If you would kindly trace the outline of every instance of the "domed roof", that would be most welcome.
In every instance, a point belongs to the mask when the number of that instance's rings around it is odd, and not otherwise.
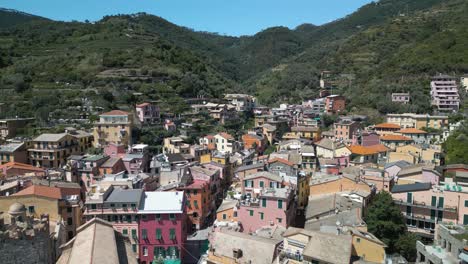
[[[9,214],[11,215],[15,215],[24,213],[26,210],[25,206],[22,204],[17,202],[13,204],[9,207]]]

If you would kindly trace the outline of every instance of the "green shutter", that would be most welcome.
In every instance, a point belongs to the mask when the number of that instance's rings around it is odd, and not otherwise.
[[[176,238],[176,233],[175,229],[170,229],[170,238],[171,240],[175,240]]]
[[[137,230],[136,229],[132,229],[131,231],[133,239],[134,238],[137,236]]]
[[[259,184],[262,189],[264,186],[264,182],[262,181],[260,181]]]
[[[432,196],[431,202],[431,206],[436,206],[437,197],[436,196]]]
[[[262,212],[258,213],[260,214],[260,219],[263,220],[264,218],[264,213]]]
[[[158,258],[160,257],[165,258],[166,256],[166,252],[164,248],[165,247],[155,247],[154,250],[154,257]]]
[[[254,212],[253,210],[249,210],[250,217],[251,216],[253,216]]]
[[[224,220],[227,218],[226,214],[222,214],[223,221]]]
[[[436,211],[435,210],[431,210],[431,219],[434,220],[436,215]]]
[[[283,207],[283,201],[282,200],[278,200],[278,209],[282,209]]]
[[[464,215],[463,222],[464,225],[468,225],[468,215]]]
[[[443,211],[441,210],[439,211],[438,212],[438,218],[437,216],[438,220],[437,218],[438,221],[442,221],[443,217]]]
[[[438,207],[441,208],[445,207],[444,206],[444,197],[439,197]]]
[[[468,207],[468,200],[465,200],[465,207]]]
[[[132,249],[135,254],[137,250],[137,245],[136,244],[132,244]]]
[[[122,234],[125,236],[129,235],[128,234],[128,229],[124,228],[122,231]]]
[[[262,207],[267,207],[267,202],[266,198],[262,198]]]
[[[407,215],[411,215],[412,211],[412,207],[411,206],[407,206],[407,210],[406,211]]]
[[[162,238],[162,230],[160,229],[156,229],[156,239],[161,240]]]
[[[407,201],[408,203],[412,203],[412,193],[408,192],[410,193],[407,193]]]
[[[147,230],[146,229],[142,229],[142,239],[147,239]]]

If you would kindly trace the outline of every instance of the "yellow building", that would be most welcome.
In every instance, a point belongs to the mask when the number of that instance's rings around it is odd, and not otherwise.
[[[203,164],[210,163],[211,161],[211,153],[206,153],[208,154],[201,155],[200,158],[200,163]]]
[[[64,220],[68,239],[70,239],[76,234],[76,230],[82,223],[82,213],[80,203],[80,188],[66,188],[62,189],[57,187],[53,187],[37,185],[33,185],[13,195],[0,197],[0,212],[7,212],[10,206],[15,203],[19,203],[25,206],[27,210],[27,215],[37,218],[44,214],[48,215],[51,223],[55,224],[56,222]]]
[[[371,188],[369,185],[361,181],[356,181],[345,176],[329,176],[331,177],[316,179],[312,179],[310,186],[310,196],[327,194],[331,194],[339,192],[350,191],[356,191],[360,190],[365,192],[372,193]]]
[[[318,141],[321,137],[321,132],[320,128],[316,127],[302,126],[296,126],[291,128],[291,132],[287,134],[289,135],[287,136],[311,140],[314,141]]]
[[[99,117],[99,122],[95,123],[94,128],[93,134],[94,138],[94,147],[103,147],[111,143],[117,144],[121,144],[125,146],[130,146],[132,143],[132,137],[133,119],[130,113],[123,111],[118,110],[114,110],[109,112],[101,114]]]
[[[307,206],[310,193],[310,191],[309,184],[311,176],[309,175],[305,175],[307,176],[303,176],[299,177],[297,185],[298,191],[298,209],[303,209]]]
[[[387,122],[390,123],[399,125],[403,128],[417,128],[415,129],[429,128],[440,129],[444,127],[448,127],[449,122],[448,120],[448,116],[433,116],[426,114],[403,113],[405,114],[387,114]]]
[[[386,254],[385,251],[386,245],[372,234],[367,232],[362,231],[355,228],[348,227],[344,227],[345,233],[349,233],[352,237],[352,244],[353,246],[352,251],[352,255],[358,257],[367,262],[376,263],[385,263]]]
[[[412,163],[417,163],[422,162],[422,163],[439,165],[440,163],[440,158],[441,152],[440,148],[434,149],[436,148],[422,148],[421,146],[417,145],[408,145],[404,146],[396,147],[395,152],[400,153],[406,153],[411,155],[415,157],[417,159]]]
[[[222,204],[220,206],[217,210],[216,215],[216,220],[219,222],[236,222],[238,221],[237,216],[237,200],[223,200]]]
[[[391,163],[396,162],[402,160],[402,161],[406,161],[412,164],[415,164],[417,160],[417,156],[414,155],[414,154],[398,152],[390,152],[388,156],[388,163]]]

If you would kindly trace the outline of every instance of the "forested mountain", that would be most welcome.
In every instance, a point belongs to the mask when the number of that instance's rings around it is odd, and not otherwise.
[[[429,76],[438,72],[459,74],[468,72],[468,38],[466,26],[468,3],[462,0],[382,0],[364,6],[349,16],[321,26],[305,24],[293,29],[282,27],[269,28],[253,36],[232,37],[197,31],[175,25],[159,17],[146,14],[107,16],[95,23],[59,22],[8,10],[0,10],[0,101],[13,105],[2,116],[35,116],[45,121],[51,116],[67,116],[59,110],[83,104],[83,98],[94,105],[109,108],[127,106],[142,100],[157,100],[176,113],[183,111],[185,106],[182,99],[195,96],[218,97],[228,91],[255,93],[264,105],[282,101],[295,102],[316,96],[320,70],[331,70],[348,78],[337,90],[350,98],[350,108],[373,107],[384,113],[390,111],[427,111],[429,106],[428,91]],[[393,91],[410,91],[414,96],[413,104],[399,108],[387,102],[387,95]]]

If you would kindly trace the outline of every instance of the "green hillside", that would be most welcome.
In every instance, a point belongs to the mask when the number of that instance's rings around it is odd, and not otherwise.
[[[42,20],[47,20],[47,19],[40,17],[9,9],[0,8],[0,29],[8,28],[33,21]]]
[[[349,16],[321,26],[305,24],[293,29],[282,27],[269,28],[253,36],[232,37],[193,30],[175,25],[159,17],[142,13],[131,15],[108,16],[95,23],[61,22],[47,20],[16,12],[0,11],[0,101],[13,105],[2,116],[35,116],[45,121],[51,117],[66,118],[69,114],[66,107],[82,105],[85,97],[87,103],[108,109],[117,107],[124,108],[143,100],[160,100],[165,108],[178,113],[187,108],[182,99],[199,96],[219,97],[226,92],[249,92],[257,95],[262,104],[272,104],[284,101],[294,103],[317,96],[320,70],[330,70],[348,76],[335,91],[345,94],[350,100],[350,109],[357,110],[363,106],[375,108],[384,113],[391,111],[429,111],[428,77],[437,72],[452,74],[466,73],[468,56],[464,47],[468,46],[466,23],[467,2],[462,0],[382,0],[364,6]],[[414,99],[411,105],[400,107],[387,103],[388,95],[395,91],[410,91]],[[7,18],[15,14],[15,23]]]

